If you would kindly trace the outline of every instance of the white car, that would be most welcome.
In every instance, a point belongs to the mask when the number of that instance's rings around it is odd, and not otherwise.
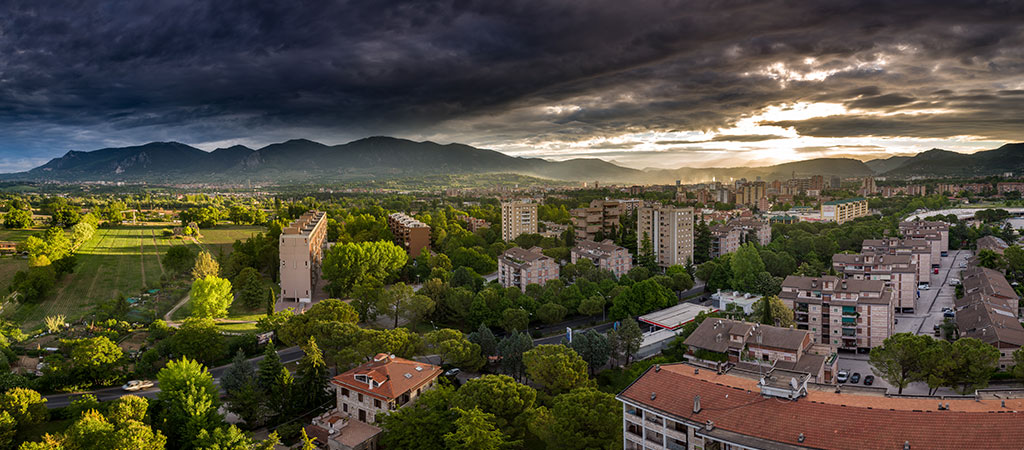
[[[133,392],[142,390],[150,388],[154,386],[154,382],[147,380],[131,380],[121,387],[126,391]]]
[[[921,290],[928,290],[930,289],[930,285],[926,283],[921,283],[923,284],[919,284],[918,289]]]
[[[951,286],[956,286],[960,284],[960,280],[956,278],[951,278],[948,283]]]

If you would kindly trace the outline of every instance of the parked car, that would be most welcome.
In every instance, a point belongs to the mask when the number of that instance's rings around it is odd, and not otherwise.
[[[951,286],[955,286],[960,284],[960,280],[956,278],[951,278],[948,283]]]
[[[452,377],[457,375],[461,372],[459,368],[452,368],[445,372],[444,375],[448,377]]]
[[[934,268],[933,270],[933,274],[939,274],[939,268]]]
[[[154,382],[149,380],[131,380],[121,387],[126,391],[133,392],[142,390],[150,388],[154,386]]]
[[[864,377],[864,383],[862,383],[866,386],[870,386],[872,385],[875,378],[873,375],[868,375]]]
[[[936,324],[933,329],[933,335],[936,337],[941,337],[941,330],[940,326]]]
[[[929,290],[930,288],[930,287],[929,283],[921,283],[918,285],[918,289],[921,290]]]
[[[837,381],[840,383],[845,383],[847,382],[849,378],[849,374],[848,372],[844,370],[840,370],[837,375]]]
[[[967,267],[967,263],[968,262],[964,261],[959,264],[960,269],[961,268],[965,268]]]
[[[853,373],[849,380],[851,384],[855,384],[859,383],[861,378],[861,374],[857,373]]]
[[[946,318],[955,318],[955,313],[952,311],[946,311],[943,313],[943,317]]]

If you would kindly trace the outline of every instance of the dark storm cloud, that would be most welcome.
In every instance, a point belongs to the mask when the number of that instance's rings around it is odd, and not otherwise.
[[[667,0],[560,2],[533,0],[496,2],[488,0],[345,2],[341,1],[223,0],[214,2],[125,0],[101,1],[7,1],[0,22],[0,171],[30,157],[44,159],[70,148],[84,149],[157,140],[178,140],[191,143],[241,141],[253,146],[300,135],[332,143],[377,133],[479,144],[573,142],[628,133],[717,130],[770,105],[800,101],[830,101],[861,110],[943,110],[922,116],[875,117],[868,114],[779,123],[816,136],[879,136],[944,137],[966,135],[1017,141],[1024,110],[1024,5],[1006,1],[840,1],[828,2],[756,1],[692,2]],[[732,142],[757,142],[759,137],[728,136]]]

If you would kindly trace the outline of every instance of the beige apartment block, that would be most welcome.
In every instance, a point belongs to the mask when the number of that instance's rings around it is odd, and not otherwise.
[[[502,287],[519,287],[524,293],[527,286],[531,284],[543,285],[548,281],[559,277],[560,271],[558,263],[552,258],[544,255],[539,247],[534,247],[528,250],[517,247],[512,247],[498,257],[498,271],[497,280]]]
[[[650,239],[657,257],[658,264],[663,267],[675,265],[685,265],[693,260],[694,208],[681,208],[656,204],[639,208],[638,213],[637,247],[640,251],[645,236]]]
[[[898,312],[913,312],[917,309],[918,291],[918,271],[911,255],[893,255],[869,253],[860,254],[833,254],[833,268],[843,279],[870,280],[881,280],[886,282],[886,286],[891,289]]]
[[[538,204],[533,202],[529,198],[521,201],[502,202],[501,206],[502,216],[502,239],[510,242],[522,234],[534,234],[538,233]]]
[[[586,258],[592,261],[598,268],[611,271],[617,278],[629,272],[632,267],[632,257],[628,251],[623,247],[613,244],[611,240],[607,239],[601,242],[596,242],[588,240],[583,240],[577,241],[576,245],[571,251],[571,261],[574,265],[579,259]]]
[[[326,241],[327,225],[326,213],[322,211],[315,211],[311,210],[302,215],[281,232],[279,246],[281,299],[295,301],[310,302],[312,298],[315,287],[320,275],[320,266]]]
[[[837,349],[865,351],[880,345],[894,331],[895,307],[892,292],[882,280],[842,280],[834,276],[815,277],[789,276],[783,282],[780,298],[788,307],[794,310],[794,316],[798,329],[809,329],[814,335],[815,343],[825,344]]]
[[[573,225],[579,239],[590,240],[595,240],[599,231],[608,237],[618,228],[623,208],[618,201],[610,200],[593,200],[588,207],[574,209],[570,211],[572,218]]]
[[[862,241],[862,253],[888,254],[891,255],[910,255],[912,259],[912,263],[917,267],[919,282],[929,281],[932,268],[932,245],[928,242],[923,240],[890,238],[883,239],[871,239]]]
[[[821,220],[834,222],[841,224],[862,217],[869,215],[868,202],[865,198],[851,198],[849,199],[831,201],[822,203],[820,211]]]
[[[939,233],[940,242],[939,247],[940,252],[948,252],[949,248],[949,223],[938,221],[904,221],[899,224],[900,232],[906,235],[913,235],[923,231],[929,231]]]

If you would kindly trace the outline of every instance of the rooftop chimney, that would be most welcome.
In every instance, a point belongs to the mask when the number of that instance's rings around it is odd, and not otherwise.
[[[697,395],[694,397],[694,401],[693,412],[695,415],[701,411],[700,397],[701,396]]]
[[[800,433],[798,437],[798,442],[803,443],[805,440],[805,435],[802,433]]]

